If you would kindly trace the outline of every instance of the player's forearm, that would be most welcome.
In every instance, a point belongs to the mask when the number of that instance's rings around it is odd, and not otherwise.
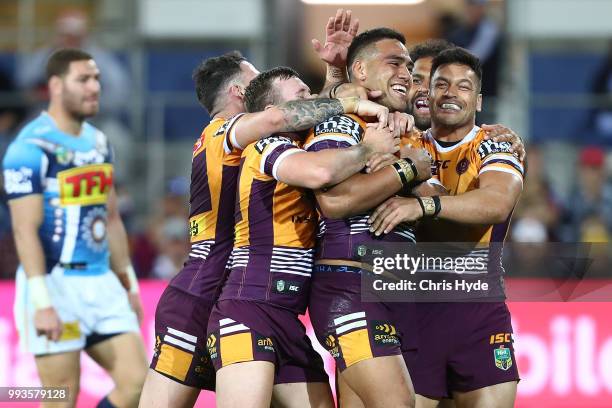
[[[31,227],[31,228],[19,226],[19,223],[14,221],[13,223],[14,227],[14,236],[16,248],[19,260],[28,278],[36,276],[45,276],[46,272],[45,257],[42,245],[37,228]]]
[[[313,155],[313,159],[316,160],[325,173],[329,175],[328,180],[322,185],[316,188],[324,188],[335,185],[342,182],[363,169],[372,153],[371,149],[362,143],[348,148],[340,149],[330,149],[317,152]]]
[[[397,174],[389,165],[379,171],[369,174],[355,174],[341,183],[327,190],[316,193],[318,203],[321,210],[326,217],[339,219],[348,217],[359,214],[374,208],[388,198],[400,191],[402,187],[402,183]]]
[[[441,210],[437,217],[461,223],[470,224],[495,224],[504,222],[510,214],[514,205],[508,198],[509,195],[500,190],[490,189],[477,189],[460,195],[452,196],[440,196]]]
[[[124,273],[131,263],[129,255],[127,234],[120,216],[109,218],[107,228],[107,234],[110,256],[110,262],[111,268],[117,275]]]
[[[332,91],[336,85],[348,82],[348,77],[346,69],[337,67],[327,64],[326,71],[326,75],[325,82],[323,88],[319,94],[320,96],[333,98],[335,95],[332,94]]]

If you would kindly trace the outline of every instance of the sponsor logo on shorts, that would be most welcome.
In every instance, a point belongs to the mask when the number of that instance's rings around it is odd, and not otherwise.
[[[511,353],[509,348],[505,348],[503,345],[498,348],[494,349],[494,359],[496,367],[502,370],[507,371],[512,365],[512,358]]]
[[[156,357],[159,355],[160,351],[161,344],[161,340],[159,336],[156,336],[155,344],[153,352],[153,356]]]
[[[302,288],[300,283],[293,282],[281,279],[275,280],[274,289],[275,292],[281,294],[291,294],[296,295],[300,293]]]
[[[326,348],[333,358],[336,359],[340,358],[340,351],[338,343],[336,338],[333,334],[329,334],[325,339],[325,344]]]
[[[211,359],[215,359],[218,358],[217,338],[214,334],[211,334],[207,339],[207,348]]]
[[[74,321],[70,322],[63,322],[63,329],[62,334],[59,341],[67,341],[79,339],[81,336],[80,326],[78,321]]]
[[[269,337],[258,336],[256,340],[256,344],[257,348],[261,351],[268,352],[275,352],[274,344],[271,338]]]
[[[399,337],[397,334],[396,328],[391,324],[387,322],[377,321],[372,321],[372,333],[374,344],[379,345],[399,345],[400,343]]]

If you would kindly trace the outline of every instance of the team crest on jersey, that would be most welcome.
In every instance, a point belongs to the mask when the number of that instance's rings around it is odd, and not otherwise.
[[[496,367],[502,370],[507,371],[512,365],[512,358],[511,353],[509,348],[505,348],[503,345],[498,348],[494,350],[494,359]]]
[[[470,162],[469,161],[467,158],[463,158],[457,163],[456,168],[456,173],[460,175],[464,173],[468,170]]]
[[[319,136],[324,134],[335,133],[345,134],[353,138],[357,143],[361,141],[363,133],[363,130],[358,122],[348,116],[338,115],[329,118],[325,121],[318,124],[315,128],[314,135]]]
[[[509,142],[496,142],[492,140],[486,140],[481,142],[478,149],[478,153],[481,159],[483,159],[488,156],[492,154],[499,153],[510,153],[511,145]]]
[[[262,154],[266,147],[271,144],[280,143],[284,143],[293,144],[293,141],[289,138],[282,136],[278,136],[274,135],[276,136],[272,136],[259,140],[255,145],[255,149],[261,154]]]
[[[55,151],[55,156],[58,164],[66,166],[74,160],[74,152],[62,146],[58,146]]]
[[[58,172],[57,176],[59,187],[60,202],[62,206],[73,205],[86,205],[105,204],[107,200],[108,194],[113,184],[113,164],[105,163],[103,164],[93,165],[77,167]]]

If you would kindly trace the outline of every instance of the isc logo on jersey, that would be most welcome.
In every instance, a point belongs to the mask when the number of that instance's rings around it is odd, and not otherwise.
[[[113,168],[112,164],[104,163],[105,164],[91,165],[73,168],[59,172],[57,176],[60,189],[60,202],[62,206],[71,205],[86,205],[105,204],[107,200],[108,194],[113,184]]]

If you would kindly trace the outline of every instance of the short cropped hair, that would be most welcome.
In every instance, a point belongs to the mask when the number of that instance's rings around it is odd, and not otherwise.
[[[82,50],[74,48],[63,48],[53,52],[48,59],[46,67],[46,76],[47,80],[54,76],[63,76],[68,72],[70,64],[73,62],[78,61],[92,60],[93,58],[90,54]]]
[[[239,51],[232,51],[220,56],[208,58],[200,63],[193,73],[192,77],[195,83],[195,87],[197,98],[200,103],[207,111],[210,115],[214,112],[219,94],[223,87],[241,73],[241,63],[246,60]]]
[[[429,57],[434,58],[443,51],[455,47],[455,45],[445,40],[441,39],[432,39],[416,45],[411,49],[409,53],[411,58],[414,63],[419,59]]]
[[[433,59],[431,70],[431,77],[433,78],[435,72],[440,66],[450,64],[458,64],[467,66],[474,71],[478,79],[478,88],[480,89],[482,82],[482,67],[479,58],[465,49],[460,47],[453,47],[442,52]]]
[[[347,55],[347,65],[350,73],[350,68],[354,62],[362,53],[365,49],[381,40],[388,39],[393,39],[405,44],[406,40],[404,35],[390,28],[381,27],[365,31],[355,37],[349,47]]]
[[[278,94],[273,86],[273,82],[277,79],[285,80],[295,77],[299,78],[299,74],[294,70],[288,67],[276,67],[261,73],[252,80],[245,90],[245,105],[248,112],[254,112],[263,111],[267,105],[274,105],[279,103]]]

